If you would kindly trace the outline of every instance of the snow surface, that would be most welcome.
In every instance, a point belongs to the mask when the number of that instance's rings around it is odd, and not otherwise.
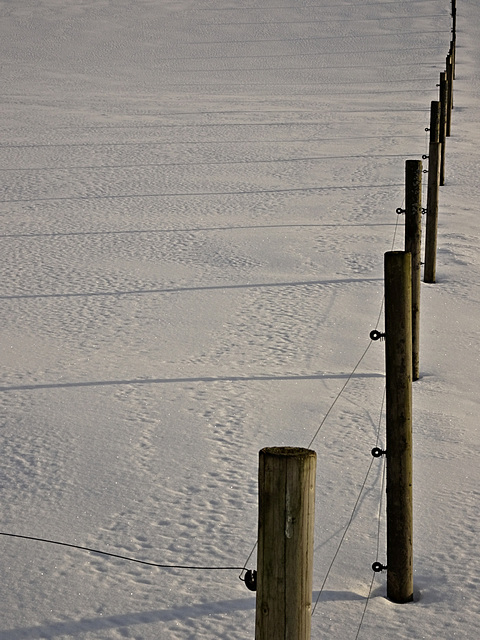
[[[344,384],[349,381],[312,444],[318,455],[314,576],[316,598],[350,518],[368,468],[379,425],[383,444],[384,346],[373,342],[349,382],[383,307],[383,252],[403,248],[402,221],[395,212],[404,199],[404,163],[427,152],[429,111],[450,44],[450,1],[276,0],[5,0],[0,2],[0,42],[2,65],[1,174],[1,401],[0,460],[1,531],[77,544],[159,564],[242,568],[256,540],[258,450],[265,446],[308,446]],[[480,1],[457,1],[457,58],[452,135],[447,144],[446,185],[441,188],[437,285],[422,285],[421,379],[414,384],[415,603],[397,606],[386,599],[385,574],[376,576],[359,638],[475,638],[480,626],[478,537],[480,292],[479,223]],[[233,570],[160,569],[39,542],[0,536],[1,640],[34,638],[245,639],[254,637],[255,598]],[[377,548],[382,461],[376,461],[312,618],[312,638],[355,639],[368,596]],[[385,530],[382,516],[378,560],[385,562]]]

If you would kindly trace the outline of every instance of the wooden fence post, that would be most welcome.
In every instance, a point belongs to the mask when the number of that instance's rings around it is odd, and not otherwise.
[[[316,467],[316,454],[314,450],[292,447],[275,447],[262,449],[259,456],[259,516],[257,566],[256,640],[310,640],[311,631],[315,479]]]
[[[452,0],[452,29],[453,39],[455,42],[456,38],[456,0]]]
[[[428,175],[427,206],[427,212],[425,242],[425,253],[424,282],[429,283],[434,283],[436,278],[437,227],[438,225],[438,196],[440,180],[440,164],[441,144],[439,140],[440,116],[440,103],[437,101],[431,101],[430,133]]]
[[[405,252],[411,253],[411,290],[412,300],[411,304],[412,312],[412,377],[414,381],[419,380],[419,353],[420,331],[420,296],[421,274],[421,238],[422,206],[421,202],[422,190],[422,160],[407,160],[405,166],[405,179],[406,183],[405,202]]]
[[[413,544],[412,463],[412,415],[411,292],[411,255],[405,252],[386,252],[385,257],[385,331],[386,353],[386,446],[387,468],[387,597],[394,602],[405,603],[413,600]]]
[[[440,182],[441,187],[445,184],[445,158],[446,136],[446,125],[447,103],[448,88],[447,81],[446,72],[442,72],[440,75],[440,119],[439,140],[441,144]]]
[[[450,44],[450,52],[452,60],[452,78],[454,81],[455,77],[456,57],[456,43],[455,39],[453,39]]]
[[[446,74],[447,80],[446,119],[446,136],[450,138],[451,132],[451,116],[453,105],[453,75],[452,56],[450,53],[446,58]]]

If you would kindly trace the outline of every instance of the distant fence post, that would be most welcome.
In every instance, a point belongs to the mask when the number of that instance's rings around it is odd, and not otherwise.
[[[434,283],[436,278],[437,226],[438,228],[438,198],[440,179],[440,164],[441,144],[439,141],[440,117],[440,103],[437,101],[431,101],[429,160],[428,169],[427,212],[426,220],[425,251],[424,282],[429,283]]]
[[[441,144],[440,178],[440,185],[445,185],[445,158],[446,136],[446,124],[447,104],[448,86],[446,72],[442,72],[440,75],[440,119],[439,140]]]
[[[455,79],[455,72],[456,62],[455,57],[456,59],[456,43],[455,39],[451,41],[450,46],[450,52],[452,60],[452,79]]]
[[[311,632],[314,517],[314,504],[316,461],[316,454],[313,450],[293,447],[274,447],[262,449],[259,456],[259,505],[256,612],[256,640],[310,640]]]
[[[422,160],[407,160],[405,164],[405,179],[406,183],[405,200],[405,252],[411,253],[411,290],[412,300],[411,304],[412,312],[412,376],[414,381],[419,379],[420,306],[421,260],[421,235],[422,207],[421,203],[422,187]]]
[[[453,39],[455,42],[456,38],[456,0],[452,0],[452,29]]]
[[[412,415],[411,296],[411,255],[405,252],[386,252],[385,257],[385,331],[386,353],[386,447],[387,469],[387,597],[394,602],[405,603],[413,600],[413,511],[412,488]]]
[[[451,52],[446,58],[446,66],[447,88],[447,100],[446,102],[447,106],[446,111],[446,135],[448,138],[451,134],[451,116],[453,105],[453,75],[452,56]]]

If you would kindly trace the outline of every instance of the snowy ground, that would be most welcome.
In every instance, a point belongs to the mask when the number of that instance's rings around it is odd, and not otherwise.
[[[1,400],[0,461],[1,532],[47,538],[158,563],[212,567],[243,566],[256,540],[258,450],[267,445],[307,446],[366,348],[382,307],[384,251],[403,248],[403,230],[395,209],[403,205],[405,161],[426,154],[430,107],[450,43],[450,1],[234,0],[4,0],[0,1],[2,78],[1,159]],[[376,577],[359,638],[474,638],[480,629],[478,535],[480,483],[478,430],[480,327],[479,191],[480,1],[458,0],[455,107],[447,154],[447,181],[441,192],[437,285],[422,285],[421,379],[414,384],[415,492],[415,603],[395,606],[385,598],[385,574]],[[0,536],[0,638],[164,639],[251,639],[254,635],[255,599],[234,570],[159,569],[42,543]],[[378,427],[383,438],[384,346],[373,343],[311,445],[318,453],[314,583],[315,600],[348,522],[369,465]],[[312,619],[312,638],[355,639],[368,594],[376,555],[382,464],[375,462],[348,533],[330,572]],[[378,559],[386,561],[383,523]]]

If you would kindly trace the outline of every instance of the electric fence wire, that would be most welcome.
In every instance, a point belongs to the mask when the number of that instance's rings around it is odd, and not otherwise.
[[[320,598],[330,573],[349,529],[353,521],[357,507],[359,503],[374,461],[374,458],[370,463],[363,483],[356,501],[354,505],[352,513],[341,538],[339,544],[330,564],[322,584],[312,611],[312,617],[315,612]],[[371,340],[345,383],[335,398],[332,404],[328,410],[314,436],[311,441],[309,447],[312,444],[336,402],[340,397],[354,373],[366,355],[372,343]],[[386,391],[385,387],[381,406],[379,422],[377,432],[377,446],[379,441],[380,433],[381,420],[385,403]],[[357,635],[358,636],[366,611],[373,586],[375,576],[375,572],[373,575],[367,599]],[[380,524],[382,499],[381,495],[379,510],[379,520],[377,538],[377,547],[376,558],[378,561],[380,538]],[[378,328],[383,312],[385,297],[383,295],[379,312],[375,326],[375,330]],[[391,250],[394,250],[399,222],[399,216],[397,215],[392,241]],[[405,194],[404,192],[402,203],[402,209],[405,202]],[[382,494],[383,492],[384,479],[382,482]]]
[[[333,557],[331,561],[313,607],[312,612],[312,616],[313,616],[331,571],[350,527],[355,517],[356,511],[364,490],[375,459],[372,457],[355,503],[350,517],[345,528]],[[378,445],[380,437],[380,430],[386,394],[386,388],[383,394],[377,430],[376,445]],[[377,557],[378,559],[379,547],[379,536],[377,533]]]
[[[310,441],[307,448],[310,448],[320,432],[335,405],[342,395],[361,363],[367,354],[372,344],[371,339],[370,341],[341,388],[333,400]],[[243,576],[249,561],[253,554],[258,544],[258,539],[253,546],[243,566],[239,579],[243,581],[244,580]],[[394,230],[391,248],[392,252],[394,250],[397,232],[399,224],[399,217],[397,214]],[[374,330],[377,330],[383,313],[384,301],[384,296],[382,296],[379,313],[375,325]],[[405,200],[405,193],[403,196],[402,207],[403,207]]]
[[[0,532],[0,536],[39,542],[81,550],[127,561],[159,568],[170,569],[199,570],[236,570],[240,570],[239,566],[202,566],[180,565],[159,563],[137,559],[131,557],[113,553],[70,543],[62,542],[44,538],[4,532]]]
[[[313,616],[324,588],[337,556],[353,521],[355,513],[368,479],[374,460],[372,460],[369,466],[351,515],[328,569],[322,584],[312,611]],[[356,370],[366,355],[371,345],[371,341],[350,375],[331,405],[323,419],[309,446],[312,444],[335,404],[342,394],[345,388]],[[385,465],[384,465],[382,477],[380,502],[379,507],[377,541],[376,561],[378,561],[380,541],[381,513],[383,500],[383,495],[385,480]],[[357,640],[364,620],[371,595],[375,578],[375,571],[373,574],[361,619],[355,639]],[[396,240],[399,223],[399,217],[397,217],[392,240],[391,250],[394,251]],[[377,435],[377,444],[378,444],[381,420],[385,399],[386,389],[384,392]],[[375,327],[377,330],[383,311],[385,298],[383,296],[379,314]],[[404,194],[401,207],[402,211],[405,204],[405,194]],[[428,132],[426,135],[426,144],[428,144]]]
[[[380,546],[380,539],[382,516],[383,499],[385,484],[386,465],[383,462],[382,480],[380,494],[380,498],[378,515],[377,536],[376,563],[378,562]],[[370,601],[376,574],[377,573],[373,572],[372,578],[370,583],[369,590],[357,632],[354,640],[358,640],[359,635],[361,630],[368,606]]]
[[[378,517],[377,542],[376,561],[378,563],[380,543],[381,519],[383,501],[383,497],[385,489],[386,473],[386,465],[384,460],[383,466],[379,508]],[[374,571],[370,585],[369,592],[365,604],[360,622],[356,633],[355,640],[358,640],[372,592],[376,574]],[[426,151],[424,159],[429,159],[429,134],[430,128],[425,126],[426,138],[425,143]],[[424,195],[425,200],[424,201],[428,203],[428,182],[425,186]],[[452,16],[453,14],[453,3],[452,5]],[[428,173],[427,169],[426,173]],[[426,209],[424,209],[425,213]]]

